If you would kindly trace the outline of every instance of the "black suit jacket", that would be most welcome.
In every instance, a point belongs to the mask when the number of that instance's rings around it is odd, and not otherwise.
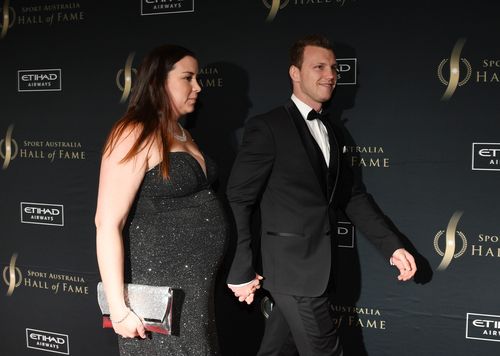
[[[227,188],[227,196],[233,212],[238,234],[236,251],[227,281],[231,284],[245,283],[256,277],[252,262],[250,217],[256,204],[260,202],[261,214],[261,245],[264,286],[272,292],[300,296],[318,296],[324,293],[328,285],[332,265],[333,251],[336,241],[336,211],[341,208],[350,219],[382,252],[388,260],[393,252],[402,246],[397,236],[386,223],[384,217],[372,204],[370,198],[354,181],[348,160],[343,157],[341,131],[330,123],[326,123],[329,133],[331,156],[329,168],[325,164],[322,154],[295,104],[291,100],[283,106],[249,120],[246,126],[242,144],[232,169]]]

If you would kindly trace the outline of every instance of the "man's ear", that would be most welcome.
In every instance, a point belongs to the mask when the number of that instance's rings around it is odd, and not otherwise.
[[[289,73],[290,77],[293,82],[297,82],[300,81],[300,69],[294,65],[291,65],[289,69]]]

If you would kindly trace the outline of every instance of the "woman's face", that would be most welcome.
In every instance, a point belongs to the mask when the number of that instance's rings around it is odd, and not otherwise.
[[[198,94],[202,90],[197,80],[198,68],[198,64],[196,59],[190,56],[186,56],[174,64],[173,69],[168,74],[165,84],[165,89],[169,95],[175,112],[180,116],[193,112]]]

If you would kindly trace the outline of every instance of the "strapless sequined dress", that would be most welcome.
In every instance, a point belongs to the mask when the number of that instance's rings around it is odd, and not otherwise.
[[[142,284],[172,286],[174,291],[173,335],[152,334],[150,339],[143,340],[119,338],[120,356],[208,356],[219,355],[214,312],[214,288],[216,275],[223,257],[226,235],[228,230],[226,216],[221,203],[210,187],[216,177],[215,164],[209,157],[205,157],[207,176],[197,160],[187,152],[170,152],[170,180],[164,180],[157,166],[146,173],[130,213],[124,237],[126,255],[125,260],[125,278],[127,282]]]

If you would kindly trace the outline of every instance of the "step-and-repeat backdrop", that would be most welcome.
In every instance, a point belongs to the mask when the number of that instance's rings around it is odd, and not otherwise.
[[[340,69],[339,84],[331,104],[332,119],[342,122],[351,139],[347,148],[353,168],[362,173],[364,183],[418,259],[419,272],[413,282],[399,283],[395,271],[347,220],[339,222],[338,293],[333,308],[347,355],[497,355],[500,349],[500,305],[499,301],[500,223],[499,193],[500,171],[500,5],[492,1],[452,1],[418,2],[343,0],[130,0],[126,1],[50,0],[0,0],[0,294],[0,354],[14,356],[53,353],[72,355],[117,355],[116,337],[111,330],[102,330],[95,289],[99,278],[95,254],[94,218],[101,147],[113,122],[123,114],[141,59],[150,49],[164,43],[178,43],[195,51],[200,59],[202,94],[197,112],[185,122],[202,149],[219,163],[220,177],[217,188],[222,196],[246,118],[282,103],[289,98],[288,50],[294,39],[309,33],[323,33],[334,42]],[[239,304],[223,285],[234,244],[232,235],[217,287],[217,321],[223,355],[234,356],[255,355],[263,330],[262,296],[250,307]]]

